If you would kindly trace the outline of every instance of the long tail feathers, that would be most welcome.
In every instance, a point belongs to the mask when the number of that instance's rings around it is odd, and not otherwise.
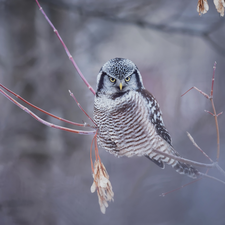
[[[194,167],[192,165],[177,161],[178,160],[171,159],[168,157],[164,157],[163,155],[159,155],[155,153],[151,153],[151,154],[145,156],[157,165],[163,169],[165,168],[165,163],[172,166],[178,173],[186,175],[194,179],[198,178],[200,174],[198,170]],[[179,156],[179,155],[171,146],[166,152],[174,155]]]
[[[198,170],[194,167],[191,165],[177,161],[176,160],[176,164],[173,167],[178,173],[187,175],[188,176],[194,179],[198,178],[199,174]]]

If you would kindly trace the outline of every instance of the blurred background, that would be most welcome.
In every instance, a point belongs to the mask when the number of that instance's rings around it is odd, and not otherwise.
[[[225,186],[211,179],[204,179],[163,197],[159,197],[162,193],[170,191],[192,181],[190,178],[177,174],[170,166],[162,170],[144,157],[117,158],[100,148],[100,156],[109,174],[115,196],[114,202],[110,203],[105,215],[101,214],[96,193],[92,194],[90,190],[93,181],[89,154],[92,137],[79,135],[46,127],[17,107],[1,95],[0,100],[0,225],[56,225],[91,224],[106,225],[141,225],[150,224],[165,225],[188,224],[221,225],[225,224]],[[217,62],[214,96],[215,105],[218,113],[225,110],[224,104],[225,98],[225,19],[218,14],[211,0],[209,0],[209,12],[200,17],[196,10],[198,0],[138,0],[39,0],[42,7],[61,35],[78,65],[90,84],[95,88],[97,74],[103,64],[111,58],[120,57],[129,58],[137,65],[143,77],[145,86],[159,101],[166,126],[171,134],[175,148],[183,157],[207,163],[207,159],[195,148],[186,135],[186,131],[190,132],[198,144],[212,159],[216,161],[216,131],[214,118],[203,110],[212,111],[210,101],[194,90],[181,98],[182,94],[194,85],[209,94],[214,62]],[[69,95],[68,90],[72,91],[85,110],[92,116],[94,96],[84,84],[73,67],[58,39],[36,5],[35,0],[0,0],[0,82],[27,100],[41,108],[58,116],[80,123],[88,120]],[[220,115],[219,121],[221,140],[221,153],[219,163],[225,170],[225,115]],[[42,118],[57,125],[74,127],[51,118],[43,113],[32,110]],[[211,170],[209,174],[222,178],[217,170]]]

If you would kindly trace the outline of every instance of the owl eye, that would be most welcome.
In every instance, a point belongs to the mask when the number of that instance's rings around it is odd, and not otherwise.
[[[109,77],[109,80],[113,83],[115,83],[116,79],[115,78]]]
[[[124,79],[126,80],[124,81],[129,82],[131,78],[129,77],[131,76],[129,76]]]

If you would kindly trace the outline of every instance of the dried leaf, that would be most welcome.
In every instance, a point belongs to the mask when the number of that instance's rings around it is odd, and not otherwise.
[[[199,15],[204,14],[209,10],[209,8],[207,0],[198,0],[197,11],[199,14]]]
[[[94,164],[94,173],[93,175],[94,181],[91,187],[91,191],[92,193],[96,191],[94,190],[97,190],[98,199],[100,207],[101,212],[104,214],[105,214],[106,209],[108,206],[107,200],[108,201],[113,201],[113,199],[114,193],[113,193],[111,184],[109,180],[109,176],[103,164],[98,160],[96,160]]]
[[[214,0],[214,3],[217,10],[220,14],[220,16],[224,16],[224,12],[225,2],[224,0]]]
[[[94,193],[95,192],[97,187],[95,183],[94,181],[91,187],[91,193]]]

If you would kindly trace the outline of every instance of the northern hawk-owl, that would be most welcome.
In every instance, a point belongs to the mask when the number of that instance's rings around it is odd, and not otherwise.
[[[165,168],[165,163],[171,165],[175,170],[181,174],[185,174],[193,178],[198,177],[198,171],[192,166],[153,152],[155,150],[177,156],[179,155],[172,146],[170,135],[165,126],[162,118],[162,114],[158,103],[154,96],[144,88],[144,87],[141,75],[136,65],[130,60],[122,58],[114,58],[105,63],[102,68],[101,68],[97,77],[97,89],[94,102],[94,120],[98,128],[98,143],[109,152],[119,157],[122,156],[126,156],[130,157],[134,155],[141,156],[145,156],[162,168]]]

